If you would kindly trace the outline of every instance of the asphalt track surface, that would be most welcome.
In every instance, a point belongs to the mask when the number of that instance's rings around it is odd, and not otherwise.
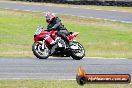
[[[73,81],[76,77],[77,69],[80,65],[85,69],[87,73],[91,73],[96,74],[98,73],[103,74],[111,74],[109,73],[116,74],[131,74],[132,76],[132,60],[128,59],[104,59],[88,58],[84,58],[81,60],[74,60],[71,58],[63,58],[63,60],[60,56],[60,58],[49,58],[45,60],[41,60],[34,57],[35,58],[2,58],[1,56],[0,61],[0,79],[37,79],[54,80],[58,79],[62,80],[64,79],[68,80],[72,79]]]
[[[18,3],[4,2],[0,1],[0,8],[16,9],[21,10],[31,11],[40,12],[45,12],[50,11],[55,13],[66,14],[78,16],[88,17],[92,17],[100,19],[104,19],[108,20],[119,21],[125,22],[132,23],[132,12],[123,12],[111,11],[101,10],[89,9],[79,8],[63,7],[54,6],[40,5],[26,4]]]

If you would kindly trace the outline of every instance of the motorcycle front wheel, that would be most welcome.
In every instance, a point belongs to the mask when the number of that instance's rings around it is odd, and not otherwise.
[[[77,49],[71,49],[71,57],[76,60],[78,60],[82,59],[85,55],[85,49],[84,48],[79,42],[73,41],[72,46],[77,47]]]
[[[42,44],[38,43],[39,42],[34,42],[34,44],[32,46],[32,50],[35,56],[40,59],[47,59],[49,56],[49,50],[47,46],[45,45],[44,49],[42,49]]]

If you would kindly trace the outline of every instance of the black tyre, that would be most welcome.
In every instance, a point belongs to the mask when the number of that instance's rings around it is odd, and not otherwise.
[[[73,49],[71,48],[71,57],[76,60],[78,60],[82,59],[85,55],[85,50],[83,46],[78,42],[73,41],[72,46],[71,47],[73,46],[74,48],[74,46],[79,48],[77,49]]]
[[[46,48],[46,44],[43,50],[42,47],[42,45],[40,43],[36,42],[32,45],[32,50],[35,56],[40,59],[47,59],[49,56],[49,50],[47,46]]]

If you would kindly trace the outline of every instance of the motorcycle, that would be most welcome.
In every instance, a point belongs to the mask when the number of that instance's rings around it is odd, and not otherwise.
[[[83,46],[78,42],[72,39],[74,38],[80,33],[78,32],[70,32],[69,36],[68,34],[67,37],[69,39],[70,43],[71,43],[69,47],[68,46],[68,45],[62,38],[57,35],[57,31],[54,30],[54,29],[50,31],[44,30],[45,29],[41,26],[39,27],[38,27],[34,35],[34,44],[32,45],[32,49],[33,53],[37,58],[42,59],[46,59],[50,56],[56,56],[60,57],[58,56],[65,57],[72,57],[73,59],[78,60],[82,59],[85,55],[85,51]]]

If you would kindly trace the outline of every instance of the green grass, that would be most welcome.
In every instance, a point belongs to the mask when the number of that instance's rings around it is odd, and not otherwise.
[[[35,2],[27,2],[19,0],[5,0],[8,1],[17,1],[19,3],[28,3],[33,4],[46,5],[55,6],[59,6],[72,7],[86,8],[95,9],[99,9],[106,10],[110,10],[123,11],[132,12],[132,7],[126,7],[122,6],[124,7],[120,6],[106,6],[92,5],[77,5],[67,4],[63,4],[49,3]]]
[[[60,6],[73,7],[85,8],[96,9],[108,10],[112,10],[123,11],[128,11],[132,12],[132,7],[128,7],[116,6],[103,6],[99,5],[101,6],[95,5],[79,5],[65,4],[53,4],[49,3],[49,5],[56,6]],[[41,4],[42,4],[42,3],[41,2]]]
[[[76,7],[85,8],[98,9],[107,10],[111,10],[124,11],[131,11],[132,13],[132,7],[128,7],[116,6],[103,6],[99,5],[101,6],[97,5],[73,5],[65,4],[61,4],[59,5],[65,6]]]
[[[0,88],[132,88],[132,84],[86,84],[83,86],[78,85],[76,82],[77,81],[65,81],[57,80],[53,81],[39,80],[0,80]]]
[[[76,37],[76,40],[82,43],[84,46],[86,50],[86,56],[93,57],[107,57],[126,58],[132,58],[132,24],[127,23],[115,22],[109,21],[99,20],[92,18],[83,18],[75,16],[71,16],[59,14],[58,16],[59,16],[66,27],[71,31],[76,31],[80,32],[79,36]],[[47,25],[44,18],[42,13],[36,13],[21,11],[17,11],[0,9],[0,48],[1,54],[0,52],[0,57],[33,57],[31,47],[33,43],[33,35],[38,25],[42,25],[46,26]]]

